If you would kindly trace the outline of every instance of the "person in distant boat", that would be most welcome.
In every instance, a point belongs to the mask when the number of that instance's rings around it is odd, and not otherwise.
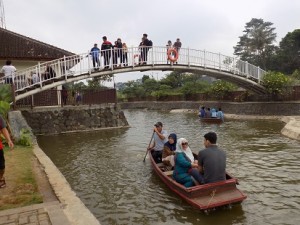
[[[171,133],[168,137],[168,141],[164,144],[164,148],[162,154],[162,162],[166,165],[172,167],[174,167],[174,157],[176,148],[177,140],[177,135],[175,133]]]
[[[209,132],[204,135],[204,143],[205,149],[199,151],[198,155],[198,159],[199,169],[200,173],[203,174],[203,179],[205,184],[220,181],[226,180],[226,153],[218,147],[216,143],[217,141],[217,134],[214,132]]]
[[[198,168],[198,160],[195,160],[194,156],[190,148],[189,148],[187,140],[184,138],[180,138],[177,142],[175,158],[175,165],[173,174],[173,178],[179,183],[184,185],[186,188],[190,187],[203,183],[203,178],[200,174]]]
[[[199,111],[199,116],[200,118],[204,118],[206,113],[205,111],[205,107],[203,106],[202,106]]]
[[[161,122],[157,122],[154,126],[154,134],[153,138],[154,140],[152,144],[148,149],[149,150],[150,150],[154,160],[155,160],[156,163],[161,163],[162,161],[162,154],[164,146],[164,145],[167,141],[167,135],[168,137],[167,131],[163,130],[163,125]]]
[[[212,108],[211,111],[211,118],[217,118],[217,113],[215,108]]]
[[[207,118],[211,118],[211,112],[209,106],[207,109],[206,107],[205,116]]]
[[[224,114],[221,108],[219,108],[217,112],[217,118],[223,119],[221,120],[224,121]]]

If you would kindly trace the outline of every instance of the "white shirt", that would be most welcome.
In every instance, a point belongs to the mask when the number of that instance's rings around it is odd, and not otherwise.
[[[162,151],[164,147],[164,143],[166,143],[168,141],[167,136],[168,136],[167,131],[163,130],[162,129],[161,134],[165,137],[164,140],[161,140],[159,136],[158,136],[156,132],[155,132],[154,136],[154,140],[155,144],[154,149],[156,151]]]
[[[34,84],[38,82],[39,82],[39,76],[35,73],[33,74],[32,75],[32,83]]]
[[[14,79],[15,75],[16,69],[14,66],[10,65],[4,65],[1,70],[1,72],[3,72],[5,76],[5,78],[10,78]]]

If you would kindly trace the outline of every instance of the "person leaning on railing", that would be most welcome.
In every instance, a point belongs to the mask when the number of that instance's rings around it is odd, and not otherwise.
[[[0,73],[4,73],[5,81],[6,84],[12,84],[14,80],[16,69],[12,64],[13,63],[9,60],[7,60],[6,63],[7,64],[3,66],[0,72]]]

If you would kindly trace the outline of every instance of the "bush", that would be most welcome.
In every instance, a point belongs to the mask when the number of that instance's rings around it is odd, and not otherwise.
[[[267,72],[262,79],[263,85],[265,87],[269,93],[273,95],[273,96],[282,95],[288,92],[289,90],[289,88],[288,88],[291,82],[291,79],[287,76],[282,73],[278,72]]]
[[[18,143],[19,144],[25,146],[32,146],[32,139],[30,131],[27,129],[22,128],[20,131],[20,139]]]

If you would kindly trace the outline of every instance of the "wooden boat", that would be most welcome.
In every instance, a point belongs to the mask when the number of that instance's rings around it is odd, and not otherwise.
[[[206,211],[215,208],[223,206],[231,206],[231,204],[239,203],[248,197],[244,193],[237,188],[238,181],[234,177],[227,173],[226,176],[226,180],[209,184],[199,185],[193,187],[187,188],[183,185],[176,182],[172,177],[173,171],[164,171],[166,168],[163,163],[156,164],[151,154],[150,155],[150,160],[154,170],[160,178],[171,190],[177,194],[187,202],[191,205],[201,210]]]
[[[224,121],[220,118],[216,118],[202,117],[204,118],[200,117],[200,121],[206,123],[215,123],[219,124],[223,122]]]

